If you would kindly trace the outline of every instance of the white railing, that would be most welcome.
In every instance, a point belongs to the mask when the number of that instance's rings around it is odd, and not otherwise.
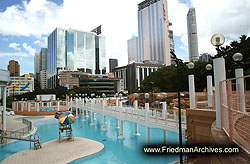
[[[120,106],[115,106],[111,105],[105,106],[104,107],[102,103],[94,103],[89,102],[85,103],[82,101],[77,100],[73,102],[72,103],[72,107],[78,108],[101,114],[106,115],[112,116],[118,119],[132,121],[130,122],[140,123],[146,125],[151,125],[156,128],[167,129],[167,127],[178,129],[179,122],[178,117],[178,111],[170,109],[166,109],[166,111],[154,109],[149,109],[148,113],[147,112],[145,108],[139,109],[135,109],[134,107]],[[186,112],[182,110],[182,120],[183,128],[186,128]]]

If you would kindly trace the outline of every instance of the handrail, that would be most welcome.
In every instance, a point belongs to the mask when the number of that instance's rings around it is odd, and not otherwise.
[[[250,114],[245,111],[250,107],[248,103],[246,102],[250,102],[250,94],[246,92],[246,91],[247,86],[245,86],[244,92],[240,94],[240,87],[241,87],[238,83],[238,88],[235,93],[232,87],[232,82],[233,80],[250,78],[250,75],[246,76],[244,76],[237,78],[228,79],[220,82],[220,91],[223,92],[223,85],[225,86],[227,94],[219,94],[221,95],[221,105],[220,103],[221,111],[221,118],[222,128],[226,134],[227,134],[231,141],[235,142],[238,145],[249,154],[250,154],[250,136],[249,131],[250,123],[249,125]],[[226,102],[222,101],[222,100],[227,100]]]
[[[8,137],[13,137],[20,138],[26,134],[30,133],[29,132],[32,128],[32,122],[23,118],[22,119],[22,123],[23,123],[28,126],[25,127],[14,131],[5,131],[5,135],[3,136]],[[6,141],[2,140],[2,143],[6,143],[7,142],[7,138],[4,138],[5,140]]]

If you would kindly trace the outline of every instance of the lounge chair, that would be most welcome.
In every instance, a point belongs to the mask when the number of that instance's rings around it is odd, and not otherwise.
[[[10,111],[10,115],[14,116],[15,114],[15,112],[14,111]]]

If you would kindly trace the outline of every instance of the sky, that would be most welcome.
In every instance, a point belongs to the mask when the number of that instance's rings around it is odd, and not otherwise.
[[[102,24],[102,35],[106,37],[106,48],[107,68],[109,58],[114,58],[118,59],[118,65],[122,66],[126,65],[128,61],[127,52],[127,40],[138,35],[137,16],[137,6],[142,0],[88,0],[0,0],[0,69],[7,69],[8,61],[14,59],[20,63],[21,70],[21,74],[34,72],[34,58],[35,52],[40,52],[40,48],[47,47],[47,37],[56,27],[80,29],[84,31],[89,31]],[[173,24],[170,28],[174,33],[175,51],[177,56],[185,61],[188,61],[187,27],[186,22],[186,18],[189,7],[194,7],[196,11],[198,42],[199,53],[206,53],[215,54],[215,50],[210,41],[211,36],[216,33],[222,33],[226,38],[225,46],[233,40],[238,40],[239,36],[243,34],[250,36],[250,23],[249,19],[250,11],[250,0],[168,0],[168,15],[169,21]]]

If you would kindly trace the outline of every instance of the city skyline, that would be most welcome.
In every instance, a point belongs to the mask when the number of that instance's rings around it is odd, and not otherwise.
[[[84,2],[76,0],[68,1],[70,0],[35,0],[24,1],[18,0],[10,1],[0,3],[0,18],[1,22],[0,33],[0,69],[7,69],[8,61],[14,59],[20,62],[21,74],[33,72],[34,68],[33,64],[35,52],[39,52],[41,48],[47,48],[46,44],[47,36],[52,32],[55,27],[71,27],[85,31],[89,31],[101,24],[103,28],[102,33],[106,36],[107,42],[106,48],[107,54],[107,60],[110,58],[119,58],[119,66],[127,65],[127,40],[137,35],[137,15],[138,5],[142,0],[132,1],[126,1],[121,8],[119,2],[112,0],[107,2],[97,1],[98,0]],[[250,29],[249,28],[250,24],[247,17],[250,13],[249,7],[250,2],[239,1],[236,6],[232,0],[224,0],[219,3],[215,0],[209,1],[205,1],[200,4],[198,0],[186,1],[168,0],[169,15],[169,19],[173,25],[169,28],[174,31],[175,51],[178,56],[188,62],[187,33],[186,28],[186,13],[190,7],[196,7],[196,12],[198,31],[199,53],[206,52],[215,55],[214,47],[210,43],[210,37],[215,33],[221,33],[225,35],[227,44],[232,40],[237,40],[241,34],[250,35]],[[85,21],[79,21],[80,18]],[[94,5],[98,2],[98,6]],[[112,6],[112,8],[107,7]]]

